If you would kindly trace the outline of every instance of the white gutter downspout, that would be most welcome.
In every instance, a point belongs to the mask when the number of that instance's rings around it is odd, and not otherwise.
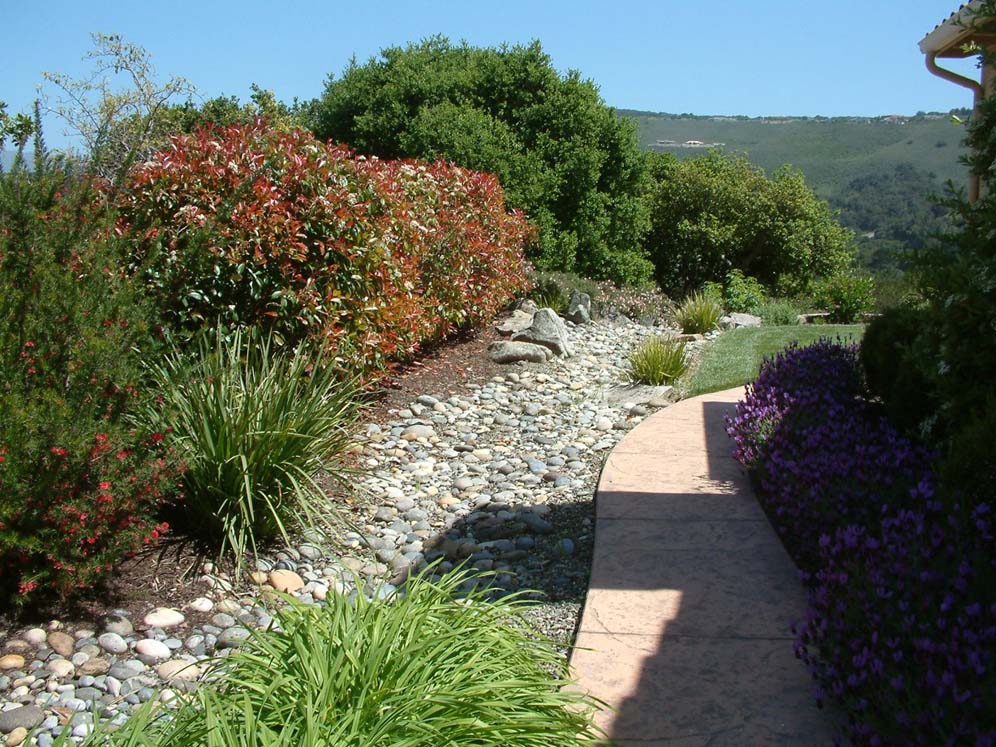
[[[930,51],[925,57],[927,69],[933,74],[941,78],[972,90],[974,95],[973,117],[978,116],[980,105],[985,96],[983,85],[972,79],[941,67],[936,63],[937,51]],[[972,173],[969,177],[969,201],[974,203],[980,198],[980,178],[978,174]]]

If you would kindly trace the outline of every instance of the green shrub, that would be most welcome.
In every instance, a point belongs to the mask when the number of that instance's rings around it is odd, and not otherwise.
[[[721,282],[709,281],[704,283],[700,291],[704,297],[725,309],[724,287]]]
[[[731,270],[739,270],[788,296],[805,290],[812,279],[833,275],[849,265],[854,252],[851,232],[841,227],[827,204],[819,199],[806,184],[801,172],[785,167],[770,177],[743,157],[726,155],[719,151],[711,151],[705,156],[683,160],[667,154],[650,154],[652,178],[647,197],[652,227],[643,244],[655,268],[655,278],[667,293],[683,293],[709,282],[723,282]]]
[[[717,327],[719,320],[723,315],[723,308],[699,291],[690,295],[681,303],[676,312],[676,318],[681,327],[683,332],[691,334],[703,333],[711,331]]]
[[[219,547],[219,554],[233,553],[239,568],[245,551],[255,552],[259,544],[278,537],[288,541],[288,528],[296,523],[322,524],[332,511],[324,492],[313,477],[350,444],[350,428],[357,414],[358,383],[342,379],[317,355],[309,354],[303,343],[290,353],[275,349],[272,338],[254,330],[201,336],[193,362],[180,352],[170,353],[163,362],[149,364],[149,372],[159,396],[157,404],[145,408],[140,419],[152,429],[171,429],[179,458],[185,466],[183,477],[184,498],[181,508],[186,529]]]
[[[800,308],[790,300],[784,299],[770,299],[761,304],[754,312],[761,317],[765,326],[780,326],[795,325],[799,323]]]
[[[734,269],[727,275],[724,295],[725,309],[732,313],[748,313],[755,314],[767,300],[767,293],[763,285],[756,278],[744,275],[740,270]]]
[[[870,277],[844,273],[839,273],[818,282],[813,289],[813,300],[816,306],[829,312],[829,323],[852,323],[858,320],[861,315],[871,310],[874,304],[874,280]]]
[[[565,660],[521,620],[519,600],[487,601],[477,591],[458,601],[453,598],[462,575],[454,572],[437,584],[414,578],[404,591],[384,601],[368,601],[365,595],[331,595],[323,609],[294,603],[276,614],[275,628],[255,635],[228,657],[217,661],[196,693],[181,697],[179,708],[164,711],[162,704],[147,703],[114,734],[101,724],[87,744],[138,747],[218,747],[237,744],[246,747],[370,747],[374,745],[416,747],[464,746],[489,747],[547,747],[551,745],[594,745],[598,735],[591,721],[596,702],[568,685]]]
[[[688,364],[685,343],[668,337],[654,336],[641,343],[630,356],[631,374],[634,381],[655,386],[674,383],[688,369]]]
[[[936,407],[932,383],[925,374],[935,356],[923,349],[929,334],[930,317],[927,311],[907,308],[893,308],[868,323],[860,348],[860,358],[869,392],[880,399],[893,425],[907,432],[916,430],[920,424],[927,420]]]
[[[8,173],[0,173],[0,603],[3,608],[10,599],[19,604],[45,593],[68,597],[95,586],[120,561],[166,528],[155,517],[160,503],[171,490],[175,474],[165,461],[168,446],[162,434],[129,428],[124,416],[148,393],[141,380],[141,356],[156,352],[146,320],[148,309],[140,290],[117,270],[123,264],[120,243],[111,236],[112,215],[106,211],[86,178],[47,158],[38,137],[34,170],[26,170],[22,157]]]
[[[606,106],[594,84],[573,71],[562,76],[538,43],[481,49],[435,37],[403,48],[389,47],[364,64],[353,62],[338,76],[330,77],[322,96],[311,105],[314,133],[321,139],[347,143],[361,153],[387,158],[444,159],[470,169],[497,174],[511,206],[522,209],[539,229],[538,241],[529,248],[530,257],[541,270],[563,270],[627,284],[650,278],[652,269],[639,243],[648,223],[643,198],[645,163],[632,125]]]

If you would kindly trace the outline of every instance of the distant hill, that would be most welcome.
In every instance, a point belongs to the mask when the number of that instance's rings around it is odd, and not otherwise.
[[[953,114],[965,120],[971,112],[964,110],[878,117],[743,117],[678,115],[622,109],[616,113],[635,122],[642,148],[672,153],[683,159],[703,154],[710,147],[718,147],[727,152],[744,154],[769,173],[786,163],[800,169],[815,192],[841,211],[841,221],[862,235],[862,256],[867,266],[880,270],[898,264],[885,255],[919,246],[937,229],[942,212],[928,200],[928,193],[942,194],[947,179],[962,187],[967,184],[967,170],[960,162],[964,128],[952,120]]]
[[[894,171],[896,167],[908,164],[934,175],[940,185],[949,179],[962,184],[967,175],[959,160],[964,129],[951,121],[952,113],[964,118],[970,113],[964,109],[946,113],[922,113],[913,116],[863,117],[766,117],[760,118],[676,115],[621,109],[618,114],[637,123],[639,141],[644,148],[661,150],[685,157],[697,155],[710,143],[721,143],[723,150],[747,154],[749,158],[769,172],[788,162],[803,171],[812,187],[824,198],[837,197],[855,179]],[[687,141],[700,141],[704,146],[683,147]]]

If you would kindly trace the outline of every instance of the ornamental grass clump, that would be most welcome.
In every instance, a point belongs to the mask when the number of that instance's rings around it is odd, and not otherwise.
[[[792,348],[768,362],[728,425],[739,459],[754,473],[759,498],[803,573],[809,601],[804,619],[794,624],[796,654],[806,663],[817,683],[817,701],[831,700],[843,706],[849,717],[844,736],[857,745],[911,744],[916,745],[993,744],[996,739],[996,565],[991,504],[937,485],[934,469],[937,455],[902,435],[880,414],[863,388],[857,350],[824,341],[807,348]]]
[[[176,350],[148,369],[159,395],[157,402],[143,411],[142,419],[151,426],[169,431],[185,470],[182,482],[184,498],[179,506],[186,528],[218,548],[219,555],[232,554],[239,567],[244,554],[277,537],[287,540],[289,526],[306,521],[309,526],[328,522],[331,512],[329,502],[314,476],[350,445],[351,427],[357,418],[360,387],[356,380],[345,379],[302,344],[292,351],[279,350],[272,337],[255,330],[218,331],[200,336],[193,359]]]
[[[685,299],[677,309],[676,318],[683,332],[687,334],[700,334],[715,330],[723,313],[722,307],[713,300],[703,293],[693,293]]]
[[[631,377],[635,382],[657,386],[672,383],[686,372],[688,365],[688,361],[685,343],[668,337],[654,336],[642,342],[630,356]]]
[[[596,744],[597,733],[590,720],[597,702],[569,687],[565,661],[551,644],[529,629],[519,613],[525,603],[514,598],[489,603],[479,591],[458,600],[454,596],[466,576],[457,572],[436,583],[416,577],[402,591],[380,601],[370,601],[362,588],[353,596],[331,595],[324,609],[289,601],[269,631],[257,632],[229,657],[217,660],[196,693],[183,697],[177,709],[149,703],[112,735],[100,723],[89,744],[171,747],[247,746],[426,747],[540,747]]]

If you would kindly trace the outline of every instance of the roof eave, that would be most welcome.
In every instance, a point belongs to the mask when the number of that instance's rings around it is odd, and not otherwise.
[[[938,56],[957,57],[970,56],[961,49],[966,38],[971,35],[973,21],[977,11],[983,4],[983,0],[971,0],[934,29],[919,42],[919,48],[923,54],[934,54]]]

